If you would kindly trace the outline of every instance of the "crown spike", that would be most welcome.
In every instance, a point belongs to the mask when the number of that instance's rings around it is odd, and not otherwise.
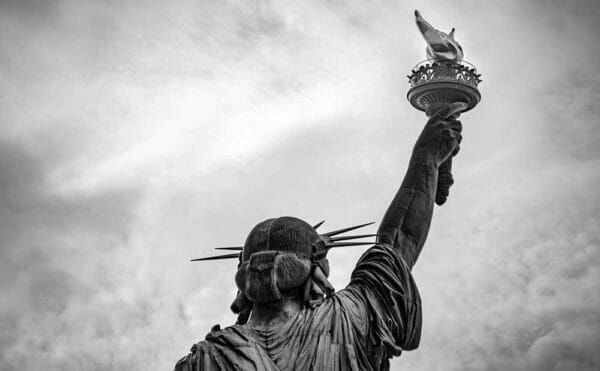
[[[347,240],[364,238],[369,237],[376,237],[379,235],[377,234],[366,234],[364,235],[359,235],[347,236],[343,236],[331,238],[331,241],[335,242],[338,241],[342,241]]]
[[[326,244],[324,245],[328,248],[339,247],[351,246],[368,245],[372,245],[377,244],[374,242],[343,242],[339,243],[332,243]]]
[[[371,223],[367,223],[355,226],[345,228],[337,230],[330,232],[324,233],[324,236],[330,237],[353,230],[364,227],[375,223],[373,222],[369,222]]]
[[[239,253],[232,253],[234,254],[229,254],[214,256],[202,258],[192,259],[189,261],[204,261],[213,260],[230,259],[239,258]]]
[[[239,251],[243,250],[243,246],[234,246],[230,247],[217,247],[214,249],[219,250],[228,250]]]
[[[322,220],[322,221],[314,225],[313,227],[315,230],[319,228],[325,221],[326,220]]]

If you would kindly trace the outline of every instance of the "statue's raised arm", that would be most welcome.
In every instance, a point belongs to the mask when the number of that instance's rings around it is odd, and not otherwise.
[[[391,245],[400,252],[404,260],[410,268],[414,265],[423,247],[430,227],[436,193],[438,170],[439,166],[452,155],[457,153],[461,138],[462,124],[455,118],[458,108],[451,104],[439,106],[436,112],[432,114],[415,144],[405,177],[400,187],[386,212],[378,230],[378,243]]]
[[[363,254],[353,271],[349,285],[336,293],[328,280],[329,266],[326,253],[329,248],[365,243],[347,241],[367,235],[338,237],[342,233],[362,226],[357,226],[320,234],[316,230],[321,223],[313,226],[297,218],[285,217],[267,219],[254,227],[243,246],[223,248],[237,252],[197,260],[234,259],[239,261],[235,281],[239,292],[231,308],[238,314],[237,324],[222,329],[216,324],[203,341],[198,342],[175,366],[176,371],[239,369],[261,371],[296,370],[389,370],[389,359],[419,346],[422,320],[421,300],[410,270],[423,246],[431,223],[439,166],[457,151],[461,138],[461,124],[453,117],[458,108],[452,105],[443,105],[432,115],[415,144],[406,176],[385,215],[378,231],[378,241]]]

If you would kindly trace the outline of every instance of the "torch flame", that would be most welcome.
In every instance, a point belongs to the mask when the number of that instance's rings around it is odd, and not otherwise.
[[[453,28],[449,34],[447,34],[434,28],[433,26],[423,19],[419,12],[415,10],[416,23],[424,38],[428,45],[426,51],[428,59],[437,60],[444,60],[459,61],[463,59],[464,54],[461,46],[454,38],[455,29]]]

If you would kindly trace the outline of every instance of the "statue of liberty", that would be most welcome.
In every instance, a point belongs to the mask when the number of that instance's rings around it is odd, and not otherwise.
[[[378,227],[375,244],[362,255],[353,271],[348,286],[336,292],[328,280],[329,266],[326,255],[330,248],[363,243],[350,240],[374,235],[347,236],[342,234],[360,226],[319,234],[316,227],[294,217],[282,217],[265,220],[254,227],[248,236],[243,247],[226,249],[240,250],[226,255],[202,259],[239,258],[235,282],[239,291],[231,307],[238,316],[237,323],[226,328],[214,327],[204,340],[194,345],[189,354],[176,363],[175,371],[210,370],[389,370],[389,359],[419,346],[422,321],[421,299],[411,272],[424,246],[431,222],[437,190],[439,166],[458,152],[462,126],[456,118],[464,104],[439,104],[428,120],[414,147],[405,177]]]

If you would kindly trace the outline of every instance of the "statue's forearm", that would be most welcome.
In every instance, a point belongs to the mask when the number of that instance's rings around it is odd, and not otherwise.
[[[387,210],[378,230],[378,242],[389,244],[400,250],[405,262],[412,268],[425,242],[430,226],[436,192],[438,172],[438,167],[433,159],[426,154],[415,151],[412,157],[406,174],[401,186]]]

